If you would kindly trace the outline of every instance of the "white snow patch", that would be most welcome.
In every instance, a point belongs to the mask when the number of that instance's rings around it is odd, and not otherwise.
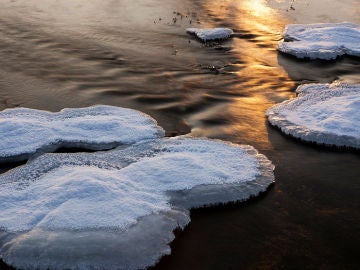
[[[0,113],[0,162],[28,159],[30,155],[40,151],[50,152],[55,150],[60,147],[79,147],[97,150],[112,148],[121,144],[129,144],[137,142],[141,140],[158,138],[164,136],[164,132],[162,128],[157,125],[156,121],[149,116],[138,111],[119,107],[107,106],[102,105],[84,108],[66,109],[56,113],[32,109],[22,108],[6,109]]]
[[[169,243],[174,239],[173,230],[178,227],[183,228],[190,220],[188,209],[195,207],[248,199],[265,190],[274,181],[273,166],[268,159],[249,146],[237,145],[213,140],[179,137],[168,139],[161,139],[139,143],[105,152],[65,154],[45,154],[22,166],[0,176],[0,257],[7,263],[19,268],[31,269],[139,269],[155,264],[162,255],[170,253]]]
[[[297,90],[299,94],[297,98],[285,101],[272,107],[267,110],[266,114],[270,123],[280,128],[285,133],[300,139],[321,144],[350,147],[355,148],[360,148],[360,84],[350,85],[338,83],[332,84],[311,84],[299,86]]]
[[[334,59],[345,54],[360,57],[360,25],[351,23],[319,23],[315,24],[293,24],[287,25],[283,34],[284,40],[279,42],[278,46],[278,50],[288,54],[294,55],[298,58],[323,59],[326,60]]]
[[[216,40],[224,40],[229,38],[234,34],[232,29],[226,28],[203,28],[205,29],[197,28],[187,28],[186,31],[188,33],[194,35],[200,39],[205,42],[207,41]]]

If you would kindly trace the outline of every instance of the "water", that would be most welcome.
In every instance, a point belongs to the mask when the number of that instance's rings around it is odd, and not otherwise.
[[[97,104],[107,104],[133,108],[149,114],[157,120],[169,136],[188,133],[252,145],[276,164],[276,184],[260,198],[230,207],[193,211],[191,225],[172,243],[172,255],[162,259],[155,269],[356,269],[360,263],[357,243],[360,239],[360,220],[359,205],[360,177],[359,154],[307,145],[287,137],[267,124],[264,112],[269,106],[295,96],[294,90],[298,84],[305,82],[331,82],[335,80],[343,80],[360,83],[359,59],[346,57],[331,62],[298,60],[278,53],[275,49],[285,23],[337,22],[346,21],[360,23],[359,0],[285,1],[246,0],[236,1],[198,1],[122,0],[114,1],[26,0],[10,1],[0,0],[0,109],[19,106],[56,111],[65,107],[79,107]],[[185,33],[186,27],[231,27],[237,32],[233,39],[219,44],[203,44]]]

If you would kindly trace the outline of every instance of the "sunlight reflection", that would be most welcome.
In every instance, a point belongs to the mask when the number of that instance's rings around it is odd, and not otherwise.
[[[268,7],[265,0],[253,0],[251,1],[238,1],[241,3],[255,16],[257,17],[270,16],[272,15],[273,11],[272,9]]]
[[[236,62],[230,64],[231,69],[230,73],[237,77],[237,82],[229,89],[235,97],[224,108],[214,111],[213,114],[199,115],[193,118],[198,127],[202,118],[209,119],[218,117],[220,112],[223,119],[227,119],[226,125],[210,129],[206,128],[203,133],[198,129],[193,133],[213,137],[231,136],[236,141],[242,143],[250,143],[264,149],[272,148],[269,144],[266,125],[265,110],[276,103],[294,96],[292,90],[295,84],[289,77],[287,73],[278,63],[276,46],[286,21],[277,11],[268,6],[266,0],[218,1],[206,1],[205,8],[212,16],[216,26],[217,22],[235,29],[235,36],[233,40],[231,53],[235,56]]]

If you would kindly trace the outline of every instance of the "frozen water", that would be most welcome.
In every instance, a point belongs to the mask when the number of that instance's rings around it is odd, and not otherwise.
[[[182,228],[190,221],[188,210],[195,207],[245,200],[262,192],[274,181],[273,166],[269,160],[250,146],[238,145],[207,139],[196,139],[188,137],[152,140],[118,148],[114,150],[104,152],[64,154],[56,153],[42,155],[24,165],[0,176],[0,257],[7,263],[19,268],[31,269],[139,269],[155,264],[162,255],[170,253],[169,243],[174,239],[173,229]]]
[[[287,25],[283,34],[284,40],[279,42],[278,47],[279,50],[285,53],[293,55],[299,58],[322,59],[327,60],[334,59],[345,54],[360,57],[360,26],[352,23],[319,23],[317,24],[293,24]]]
[[[31,154],[54,150],[59,147],[85,147],[96,150],[120,145],[117,149],[105,152],[66,154],[45,154],[33,159],[26,164],[0,176],[0,258],[10,265],[23,269],[138,269],[147,267],[157,262],[162,255],[170,253],[169,243],[174,239],[173,229],[184,228],[190,219],[188,210],[195,207],[245,200],[262,192],[274,181],[273,166],[268,159],[249,146],[241,146],[214,140],[180,137],[169,139],[157,139],[164,136],[164,132],[150,116],[132,110],[108,106],[96,106],[82,109],[65,109],[58,113],[53,113],[23,108],[0,111],[0,146],[1,152],[0,161],[28,158]]]
[[[0,112],[0,162],[20,160],[27,159],[31,155],[37,152],[50,152],[55,150],[60,147],[78,147],[98,150],[112,148],[121,144],[129,144],[137,142],[141,140],[158,138],[164,136],[164,132],[162,128],[157,125],[156,121],[149,116],[138,111],[119,107],[107,106],[102,105],[84,108],[70,109],[65,109],[56,113],[38,110],[23,108],[8,109]]]
[[[299,94],[297,98],[285,101],[268,109],[266,113],[271,124],[279,127],[285,133],[300,139],[321,144],[351,147],[360,149],[360,85],[350,85],[338,83],[332,84],[311,84],[299,86],[297,90]]]
[[[18,170],[2,177],[2,191],[0,195],[1,215],[6,217],[0,219],[2,226],[11,231],[21,231],[31,229],[34,225],[50,229],[60,229],[69,228],[73,229],[110,227],[125,228],[134,223],[137,217],[168,209],[164,195],[165,191],[183,190],[190,189],[197,185],[230,183],[247,181],[255,178],[258,173],[256,158],[244,151],[244,147],[232,147],[223,143],[205,140],[185,139],[168,139],[163,141],[141,144],[125,149],[110,152],[92,154],[58,155],[51,155],[43,156]],[[90,205],[99,209],[91,208],[89,212],[81,212]],[[129,164],[121,163],[124,159],[128,160],[133,157]],[[222,167],[218,166],[220,160],[227,161]],[[105,212],[101,212],[105,205],[109,209]],[[133,207],[127,204],[133,200]],[[144,157],[138,155],[145,153]],[[32,194],[30,198],[26,194]]]
[[[216,40],[222,40],[230,38],[233,34],[233,30],[228,28],[203,28],[205,29],[197,28],[188,28],[186,29],[187,33],[194,35],[200,39],[205,42],[207,41]]]

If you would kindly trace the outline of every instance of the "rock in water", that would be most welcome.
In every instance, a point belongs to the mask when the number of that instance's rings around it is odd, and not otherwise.
[[[297,98],[285,101],[270,108],[266,113],[271,124],[278,127],[285,133],[308,142],[315,142],[319,144],[332,145],[342,147],[360,148],[360,84],[353,85],[341,84],[306,84],[298,87],[297,91],[299,95]]]
[[[64,109],[62,111],[54,113],[46,111],[23,108],[6,109],[0,113],[0,162],[24,160],[27,159],[36,152],[51,152],[61,147],[76,147],[97,150],[109,149],[122,144],[131,144],[142,140],[159,138],[164,136],[164,130],[157,125],[156,121],[149,116],[145,114],[135,110],[118,107],[102,105],[84,108]]]
[[[287,25],[283,34],[284,40],[279,42],[278,49],[282,52],[296,56],[298,58],[305,58],[330,60],[346,54],[348,55],[360,57],[360,25],[349,23],[319,23],[317,24],[293,24]]]
[[[7,263],[21,269],[78,269],[142,269],[155,264],[164,255],[170,253],[169,243],[174,239],[173,229],[182,228],[190,221],[189,209],[197,207],[244,200],[265,190],[274,181],[273,166],[269,160],[250,146],[239,145],[206,139],[196,139],[188,137],[174,137],[147,141],[105,152],[64,154],[56,153],[43,155],[19,167],[0,176],[0,257]]]
[[[233,34],[233,30],[228,28],[203,28],[205,29],[197,28],[188,28],[186,29],[187,33],[194,35],[204,42],[215,40],[224,40],[230,38]]]

